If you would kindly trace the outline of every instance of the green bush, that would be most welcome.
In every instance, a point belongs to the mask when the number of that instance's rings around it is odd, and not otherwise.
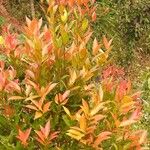
[[[111,37],[111,38],[115,39],[116,43],[114,46],[115,51],[114,55],[117,61],[116,62],[126,67],[132,63],[135,57],[138,57],[137,52],[142,54],[149,55],[150,53],[150,17],[149,13],[150,9],[150,1],[148,0],[97,0],[98,5],[98,9],[97,14],[98,12],[98,18],[96,23],[94,27],[95,27],[96,35],[99,36],[98,34],[100,33],[104,33]]]

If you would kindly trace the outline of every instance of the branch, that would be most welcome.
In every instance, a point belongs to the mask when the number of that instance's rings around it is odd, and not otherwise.
[[[31,10],[32,19],[33,18],[35,18],[35,13],[34,0],[30,0]]]

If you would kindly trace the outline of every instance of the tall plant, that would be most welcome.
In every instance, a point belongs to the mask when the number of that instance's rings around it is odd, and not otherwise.
[[[132,124],[136,123],[140,118],[141,114],[141,105],[137,99],[138,95],[131,93],[131,89],[130,82],[123,79],[123,71],[114,67],[110,67],[102,73],[102,67],[107,60],[109,52],[112,48],[111,44],[113,40],[109,40],[104,36],[100,43],[96,38],[92,41],[91,37],[92,33],[91,22],[96,20],[95,5],[94,0],[85,0],[81,1],[71,0],[47,0],[46,4],[43,0],[43,8],[46,7],[45,14],[48,21],[48,25],[43,25],[42,19],[32,19],[26,18],[27,25],[24,29],[23,36],[11,32],[9,27],[4,27],[1,39],[1,52],[6,58],[7,62],[1,61],[0,66],[0,97],[1,101],[0,138],[0,146],[4,149],[70,149],[76,150],[77,149],[140,149],[143,147],[146,137],[146,131],[141,130],[137,131],[132,131]]]

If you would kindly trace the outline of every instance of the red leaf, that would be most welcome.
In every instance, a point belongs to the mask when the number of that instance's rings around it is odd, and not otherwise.
[[[25,147],[26,146],[28,145],[27,141],[29,137],[31,130],[31,128],[30,128],[25,131],[24,132],[19,129],[19,133],[17,137]]]
[[[5,41],[6,47],[7,47],[11,50],[16,48],[17,44],[18,44],[16,36],[11,34],[8,34],[6,37]]]
[[[130,117],[130,120],[138,120],[141,116],[141,108],[140,107],[138,108],[134,111]]]
[[[97,138],[94,142],[94,146],[96,147],[103,141],[109,139],[111,134],[113,133],[106,131],[101,133],[100,133]]]
[[[51,104],[51,102],[47,102],[43,107],[43,113],[47,113],[45,112],[49,111],[49,108]]]
[[[37,138],[44,142],[45,141],[45,137],[43,133],[40,131],[35,131],[35,132],[38,136],[40,138]]]
[[[50,121],[48,121],[45,126],[45,128],[40,127],[42,128],[41,129],[42,133],[46,136],[44,137],[47,138],[50,132]]]
[[[97,17],[96,14],[95,10],[92,14],[92,21],[94,22],[96,19]]]

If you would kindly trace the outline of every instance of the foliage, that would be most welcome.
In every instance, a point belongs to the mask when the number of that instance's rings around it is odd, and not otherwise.
[[[140,125],[141,126],[144,128],[148,131],[149,134],[150,132],[149,126],[150,120],[150,116],[149,118],[150,114],[150,71],[148,67],[147,70],[143,73],[142,78],[143,81],[144,79],[143,84],[142,90],[143,106],[144,107],[143,112],[144,114],[142,119]],[[150,134],[147,135],[150,137]],[[150,142],[149,145],[150,147]]]
[[[143,130],[133,131],[132,126],[141,118],[141,104],[138,99],[140,95],[137,93],[133,94],[131,88],[131,84],[129,80],[125,80],[123,70],[110,65],[102,74],[102,69],[112,48],[111,44],[113,40],[108,40],[104,35],[100,43],[96,38],[93,40],[91,39],[92,33],[91,23],[95,21],[96,17],[96,8],[94,0],[86,0],[82,1],[68,0],[70,1],[47,0],[47,4],[44,0],[43,10],[48,21],[48,25],[42,23],[42,19],[32,19],[26,18],[27,24],[22,35],[12,32],[10,27],[3,27],[3,32],[1,37],[0,50],[5,59],[1,60],[0,67],[0,104],[1,109],[0,122],[0,146],[4,149],[41,149],[45,150],[50,149],[74,149],[72,150],[81,149],[124,149],[141,149],[145,144],[147,132]],[[47,10],[44,9],[47,6]]]
[[[2,26],[4,24],[5,20],[4,18],[0,16],[0,26]]]
[[[20,21],[23,22],[25,18],[25,16],[31,17],[32,16],[31,11],[30,0],[29,1],[23,0],[6,0],[7,3],[5,4],[6,6],[7,11],[8,9],[9,14],[16,18]],[[41,10],[39,0],[34,0],[34,6],[36,10],[36,17],[41,17],[41,14],[43,17],[43,14]]]
[[[150,53],[150,36],[149,38],[150,32],[150,26],[149,28],[150,20],[149,12],[150,6],[150,1],[148,0],[98,0],[98,9],[97,13],[98,18],[96,23],[94,27],[96,32],[95,33],[98,37],[97,33],[100,34],[98,33],[106,34],[114,39],[116,44],[114,45],[115,49],[114,54],[116,61],[119,65],[119,62],[122,66],[127,67],[133,62],[134,64],[134,58],[139,57],[136,52],[139,54],[143,53],[141,54],[149,55]]]

